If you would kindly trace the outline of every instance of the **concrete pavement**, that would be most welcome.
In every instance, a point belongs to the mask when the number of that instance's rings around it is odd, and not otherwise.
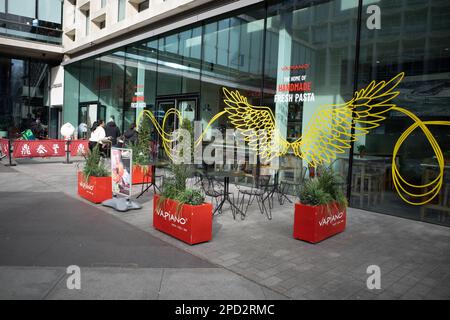
[[[144,209],[123,214],[98,206],[96,208],[184,251],[218,266],[223,270],[235,275],[244,282],[259,285],[263,293],[270,289],[268,296],[273,295],[295,299],[450,299],[450,228],[349,208],[348,213],[348,224],[345,232],[315,245],[292,239],[293,204],[277,205],[273,211],[273,220],[269,221],[258,212],[256,204],[244,221],[232,219],[229,209],[213,220],[213,241],[195,246],[189,246],[152,228],[152,192],[139,199]],[[57,190],[94,208],[76,196],[76,164],[66,165],[36,160],[32,163],[21,162],[15,169],[18,172],[0,173],[0,177],[11,177],[11,184],[0,185],[0,192],[5,189],[36,191],[37,184],[40,191],[53,192]],[[378,265],[381,269],[382,290],[368,290],[366,285],[367,275],[366,270],[369,265]],[[134,193],[138,193],[140,187],[135,187]],[[222,297],[229,297],[223,292]]]

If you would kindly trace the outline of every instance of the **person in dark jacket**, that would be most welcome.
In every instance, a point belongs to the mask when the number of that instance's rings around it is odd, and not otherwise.
[[[33,134],[36,139],[43,139],[45,135],[44,129],[39,118],[38,118],[31,124],[31,128],[30,128]]]
[[[132,145],[136,144],[138,138],[138,134],[136,130],[136,126],[135,123],[132,123],[129,128],[130,129],[126,130],[123,136],[125,145],[132,144]]]
[[[113,146],[117,146],[117,138],[121,136],[120,130],[116,125],[114,116],[111,116],[110,120],[109,121],[106,125],[105,129],[106,135],[107,137],[111,137],[111,145]]]

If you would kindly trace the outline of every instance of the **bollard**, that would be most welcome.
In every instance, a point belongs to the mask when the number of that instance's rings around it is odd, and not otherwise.
[[[12,140],[8,139],[8,152],[9,164],[4,165],[6,166],[10,166],[8,167],[15,166],[17,165],[15,164],[13,164],[12,161],[12,152],[11,141]]]
[[[71,140],[66,140],[66,161],[62,163],[65,164],[72,164],[72,162],[70,160],[70,148]]]

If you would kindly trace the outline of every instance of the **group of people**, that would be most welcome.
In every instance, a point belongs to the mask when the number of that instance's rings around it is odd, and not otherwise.
[[[89,148],[91,151],[96,147],[94,146],[100,145],[101,152],[104,153],[110,147],[122,147],[126,145],[133,144],[137,143],[137,135],[136,126],[133,122],[130,126],[129,129],[125,131],[122,136],[118,126],[116,125],[114,116],[111,116],[108,123],[105,124],[104,120],[99,120],[94,123],[91,129],[91,135],[89,139]]]

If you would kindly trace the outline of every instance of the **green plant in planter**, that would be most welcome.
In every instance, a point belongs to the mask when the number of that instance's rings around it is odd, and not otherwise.
[[[141,123],[140,123],[138,131],[138,138],[135,144],[128,145],[128,147],[132,149],[133,155],[133,163],[138,166],[144,167],[150,164],[151,156],[150,148],[151,130],[152,123],[148,117],[142,117]]]
[[[330,204],[334,202],[338,203],[342,207],[347,207],[347,200],[341,188],[343,180],[341,176],[335,173],[332,169],[326,168],[319,168],[317,177],[305,182],[299,192],[298,197],[302,204],[313,206]]]
[[[171,170],[174,176],[164,182],[161,194],[158,202],[156,207],[158,211],[160,210],[162,205],[166,199],[170,199],[177,202],[176,214],[179,214],[183,205],[185,204],[192,205],[199,205],[203,203],[205,199],[203,194],[199,191],[195,189],[186,188],[186,180],[190,175],[190,167],[183,165],[171,164]]]
[[[359,153],[360,157],[364,156],[364,155],[366,151],[366,146],[364,145],[359,145],[357,146],[357,150]]]
[[[106,177],[110,176],[110,172],[105,165],[103,160],[101,158],[99,147],[98,143],[93,149],[87,156],[85,165],[83,169],[83,175],[86,182],[91,176],[96,177]]]

